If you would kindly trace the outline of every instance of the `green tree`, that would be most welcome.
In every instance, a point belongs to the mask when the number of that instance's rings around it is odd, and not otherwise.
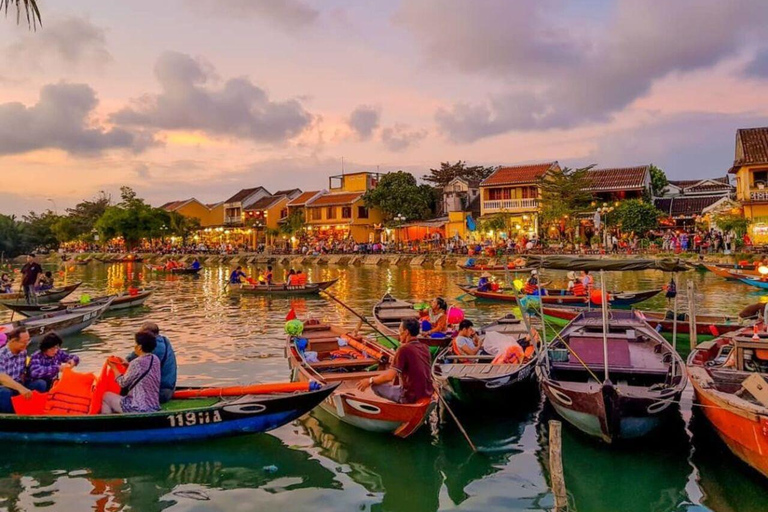
[[[291,236],[296,236],[302,232],[306,224],[304,211],[300,209],[292,211],[284,221],[280,225],[279,231],[283,234]]]
[[[652,192],[657,195],[661,193],[668,184],[669,182],[666,175],[664,171],[652,164],[649,167],[651,186]]]
[[[0,10],[5,12],[6,18],[7,16],[9,6],[15,5],[16,9],[17,24],[20,23],[22,11],[25,12],[27,21],[30,28],[36,29],[38,25],[42,26],[41,15],[37,4],[37,0],[0,0]]]
[[[95,224],[96,229],[102,234],[105,241],[122,236],[128,249],[134,248],[143,238],[152,239],[171,234],[170,221],[170,216],[167,211],[157,208],[153,208],[136,195],[135,191],[129,187],[121,187],[121,203],[107,207],[104,213]]]
[[[583,168],[573,169],[565,167],[561,172],[555,172],[546,174],[539,179],[538,184],[541,196],[540,207],[540,218],[542,226],[554,225],[558,228],[564,224],[571,240],[579,222],[578,214],[587,211],[593,199],[592,194],[587,190],[590,185],[589,171],[595,164]]]
[[[479,222],[478,227],[478,231],[481,233],[485,233],[491,231],[495,233],[503,231],[507,231],[509,227],[508,219],[506,215],[501,214],[497,214],[490,217],[484,220]]]
[[[638,199],[631,199],[624,201],[612,212],[607,217],[607,222],[618,227],[626,233],[633,232],[642,237],[645,237],[649,231],[658,227],[658,220],[664,214],[652,204]]]
[[[201,224],[200,219],[193,217],[188,217],[176,212],[168,212],[168,219],[169,223],[168,226],[171,234],[180,237],[183,245],[186,245],[190,236],[194,233],[201,229]]]
[[[446,162],[442,162],[439,169],[430,169],[430,174],[424,177],[424,181],[432,184],[436,187],[444,187],[457,176],[472,181],[482,181],[497,169],[497,167],[471,166],[467,166],[465,162],[460,160],[455,163]]]
[[[410,220],[419,220],[433,216],[437,203],[436,192],[434,188],[428,185],[418,185],[415,177],[407,172],[399,171],[386,174],[381,179],[376,187],[368,191],[362,198],[368,208],[379,208],[389,221],[399,214]]]
[[[740,215],[736,215],[729,213],[725,213],[716,216],[714,222],[717,226],[719,228],[725,232],[731,231],[741,238],[746,233],[750,223],[749,219],[745,218]]]
[[[57,236],[55,229],[61,217],[49,210],[41,214],[31,212],[23,217],[24,221],[23,232],[24,245],[32,250],[39,249],[44,249],[48,250],[57,249],[60,244],[60,240]]]
[[[79,203],[73,208],[67,209],[67,215],[59,219],[58,225],[54,228],[61,241],[69,241],[79,239],[90,239],[91,234],[97,222],[111,204],[111,199],[103,190],[97,197],[91,200],[86,200]]]
[[[0,214],[0,252],[5,258],[14,257],[29,250],[25,245],[23,223],[19,222],[14,216],[4,215]]]

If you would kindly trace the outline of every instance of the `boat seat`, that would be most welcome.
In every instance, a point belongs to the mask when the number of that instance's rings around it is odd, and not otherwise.
[[[588,366],[595,365],[602,367],[604,360],[604,355],[602,337],[582,336],[575,336],[567,340],[572,351],[577,354]],[[618,367],[631,367],[630,352],[629,343],[626,337],[616,337],[612,335],[608,338],[608,361],[609,367],[613,366]],[[570,354],[569,359],[575,364],[581,366],[581,363],[574,357]]]
[[[379,310],[376,315],[380,320],[385,321],[399,320],[403,318],[418,318],[419,315],[417,311],[411,308],[399,308],[395,309],[391,309]]]
[[[474,376],[481,377],[492,377],[496,375],[501,375],[510,373],[519,368],[519,365],[507,364],[464,364],[458,363],[456,364],[446,364],[440,365],[442,377],[469,377]]]
[[[609,373],[616,373],[640,375],[665,375],[669,372],[666,367],[662,368],[654,368],[625,366],[609,365]],[[564,363],[565,362],[552,362],[552,368],[556,370],[584,370],[584,366],[577,361]],[[588,364],[587,367],[594,373],[599,376],[603,375],[604,367],[601,362],[600,364]]]
[[[379,364],[378,360],[371,358],[366,358],[362,359],[333,359],[325,360],[314,363],[309,363],[309,366],[317,370],[335,368],[343,368],[363,366],[365,367]]]

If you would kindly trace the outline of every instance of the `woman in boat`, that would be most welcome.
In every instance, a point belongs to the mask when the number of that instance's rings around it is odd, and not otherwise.
[[[266,283],[270,285],[273,284],[273,269],[271,265],[270,264],[267,268],[265,275]]]
[[[538,295],[539,291],[539,281],[538,270],[532,270],[529,278],[525,284],[523,288],[523,292],[528,295]],[[542,295],[546,294],[545,290],[541,290]]]
[[[510,345],[503,351],[492,361],[492,364],[522,364],[530,360],[534,353],[535,349],[532,344],[530,335],[526,335],[517,340],[517,342]]]
[[[300,270],[298,270],[296,274],[299,286],[305,286],[307,283],[307,275],[305,274]]]
[[[242,271],[242,266],[237,266],[235,270],[234,269],[230,275],[229,282],[231,284],[240,284],[243,279],[247,279],[247,275]]]
[[[447,303],[442,297],[436,297],[430,304],[428,311],[429,329],[425,330],[424,334],[436,338],[445,337],[445,333],[447,329]]]
[[[155,349],[157,344],[155,335],[145,331],[141,331],[135,334],[135,344],[134,351],[137,356],[135,360],[131,361],[125,374],[118,376],[116,380],[122,389],[120,394],[109,392],[105,393],[102,403],[101,414],[140,413],[158,411],[160,407],[159,400],[161,376],[161,361],[152,353]],[[119,373],[118,364],[111,360],[106,362],[115,374]]]
[[[2,273],[0,276],[0,293],[12,293],[12,287],[13,281],[7,273]]]
[[[492,276],[489,272],[484,272],[479,279],[478,284],[477,290],[481,292],[491,291],[491,284],[490,280]]]
[[[198,270],[201,269],[201,264],[198,258],[194,258],[194,259],[191,265],[190,264],[190,268],[194,270]]]
[[[300,279],[297,273],[294,269],[290,269],[287,281],[289,286],[300,286],[300,282],[299,279]]]
[[[458,333],[453,342],[453,350],[456,355],[478,355],[482,350],[483,340],[473,328],[473,322],[467,319],[460,321]]]
[[[35,380],[43,380],[46,384],[46,390],[49,390],[61,371],[66,367],[73,367],[79,365],[79,356],[72,355],[61,349],[63,342],[59,335],[54,332],[50,332],[44,337],[39,346],[39,350],[31,356],[28,369],[30,379]]]

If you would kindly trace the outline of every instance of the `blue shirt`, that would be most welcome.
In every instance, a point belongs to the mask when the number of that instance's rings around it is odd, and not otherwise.
[[[241,283],[240,282],[240,278],[242,277],[246,277],[246,274],[241,271],[236,270],[231,273],[230,278],[230,283],[235,284]]]
[[[201,265],[199,261],[196,260],[191,264],[191,268],[195,270],[200,269],[201,267]]]
[[[160,389],[175,389],[177,378],[177,364],[174,350],[169,339],[163,335],[156,336],[157,345],[153,353],[159,360],[161,364],[160,369],[161,376],[160,381]],[[137,358],[136,354],[133,352],[125,358],[129,362]]]

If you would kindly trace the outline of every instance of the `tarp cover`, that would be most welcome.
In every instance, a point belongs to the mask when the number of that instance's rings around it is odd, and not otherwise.
[[[693,268],[678,259],[669,258],[663,259],[630,259],[600,258],[558,255],[532,255],[527,257],[526,267],[563,270],[616,271],[657,270],[667,272],[686,271]]]

